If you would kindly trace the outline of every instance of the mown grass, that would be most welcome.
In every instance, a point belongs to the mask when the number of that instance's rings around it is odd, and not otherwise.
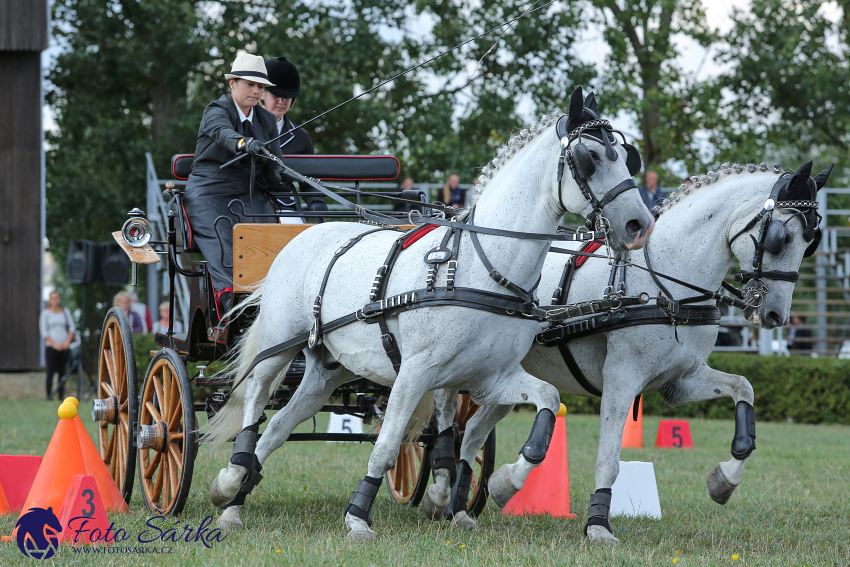
[[[706,476],[720,460],[727,460],[734,426],[731,422],[693,419],[690,423],[696,449],[690,451],[653,449],[623,450],[622,459],[654,462],[664,519],[660,520],[614,518],[613,525],[622,543],[614,548],[589,544],[581,533],[593,479],[598,433],[598,417],[571,415],[567,416],[572,507],[579,519],[561,520],[548,517],[504,518],[491,502],[480,518],[478,532],[459,532],[446,523],[425,520],[418,509],[393,505],[383,491],[373,509],[378,540],[370,545],[347,543],[341,515],[357,479],[364,475],[371,445],[312,443],[294,443],[279,450],[267,463],[267,475],[242,512],[248,531],[230,536],[210,550],[199,544],[176,543],[169,555],[81,555],[64,546],[54,558],[40,562],[23,557],[14,543],[0,543],[0,565],[272,565],[630,565],[850,565],[850,428],[843,426],[817,426],[764,423],[758,424],[758,449],[747,466],[744,481],[725,507],[711,502],[704,487]],[[57,421],[54,402],[6,402],[0,423],[0,454],[43,454]],[[197,526],[206,515],[218,515],[206,498],[212,475],[228,460],[229,450],[212,453],[202,446],[196,462],[193,489],[180,523]],[[498,464],[514,459],[533,421],[532,412],[513,412],[498,428]],[[148,514],[136,489],[129,515],[112,515],[111,520],[134,536],[144,529]],[[658,418],[645,417],[644,443],[653,445]],[[17,517],[1,516],[0,533],[11,534]],[[327,417],[319,416],[318,427],[324,429]],[[96,427],[85,419],[91,434]]]

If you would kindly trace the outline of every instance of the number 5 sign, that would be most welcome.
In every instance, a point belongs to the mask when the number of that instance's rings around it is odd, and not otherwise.
[[[693,449],[693,445],[688,420],[660,420],[655,446],[663,448],[672,448]]]
[[[332,414],[331,412],[327,432],[332,433],[358,434],[363,432],[362,419],[356,416]]]
[[[60,535],[60,541],[74,545],[81,545],[89,543],[104,544],[103,539],[110,526],[94,477],[89,475],[76,474],[72,477],[70,485],[58,517],[63,529]],[[80,536],[74,542],[76,530],[69,527],[69,522],[76,519],[73,523],[75,528],[79,527],[83,521],[78,518],[84,518],[86,523]],[[94,532],[96,540],[93,542],[91,537]]]

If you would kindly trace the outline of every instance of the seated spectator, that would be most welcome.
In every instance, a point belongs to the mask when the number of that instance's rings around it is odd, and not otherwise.
[[[442,192],[442,202],[447,205],[455,207],[462,208],[465,206],[466,191],[460,188],[460,179],[458,175],[453,172],[448,178]]]
[[[122,308],[127,315],[130,322],[133,333],[144,333],[144,327],[141,318],[138,313],[137,313],[131,309],[131,305],[132,301],[129,293],[125,291],[119,291],[114,297],[113,305]]]
[[[153,332],[165,335],[168,331],[170,310],[168,301],[164,301],[159,306],[159,311],[160,319],[153,323]],[[173,324],[173,331],[175,334],[179,334],[183,333],[183,327],[180,321],[175,320]]]
[[[647,171],[645,179],[645,183],[639,190],[641,196],[648,209],[656,216],[657,212],[654,207],[661,205],[662,201],[667,197],[666,193],[658,186],[658,174],[654,171]]]
[[[787,338],[787,346],[789,350],[812,350],[812,342],[805,340],[813,337],[811,329],[805,327],[806,321],[805,317],[797,315],[792,315],[789,324],[790,329]]]
[[[397,186],[397,190],[400,194],[403,191],[415,189],[415,184],[413,178],[408,176]],[[396,201],[393,205],[393,210],[397,212],[410,212],[412,205],[407,203]]]

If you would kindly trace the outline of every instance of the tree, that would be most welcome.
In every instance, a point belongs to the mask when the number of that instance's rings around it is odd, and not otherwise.
[[[641,131],[640,145],[645,168],[660,168],[663,175],[668,160],[683,160],[689,170],[698,169],[701,163],[697,145],[693,139],[694,133],[702,129],[713,129],[716,125],[715,109],[719,103],[719,88],[711,83],[699,82],[684,75],[674,62],[677,52],[674,41],[676,34],[685,34],[707,48],[717,37],[708,27],[700,0],[591,0],[599,12],[594,19],[612,51],[602,78],[602,99],[608,109],[619,108],[634,118]],[[673,176],[667,174],[666,181],[674,181]]]
[[[736,11],[733,16],[735,25],[726,37],[729,46],[722,54],[722,60],[731,66],[731,71],[722,80],[732,96],[726,110],[729,126],[725,134],[729,144],[743,148],[747,155],[759,155],[767,147],[788,160],[786,167],[794,167],[810,159],[837,161],[832,183],[848,180],[848,168],[842,162],[850,147],[850,122],[845,103],[850,92],[850,47],[848,43],[850,28],[850,4],[845,0],[838,3],[837,13],[829,13],[822,3],[812,0],[754,0],[749,11]]]

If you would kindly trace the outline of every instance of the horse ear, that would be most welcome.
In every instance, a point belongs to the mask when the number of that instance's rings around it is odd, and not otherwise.
[[[595,112],[598,112],[598,104],[595,98],[595,95],[592,91],[585,99],[584,106]]]
[[[578,86],[574,91],[571,97],[568,114],[569,116],[568,130],[571,131],[582,123],[582,117],[584,104],[583,99],[582,87]]]
[[[50,513],[53,513],[52,508],[52,506],[50,506],[46,511]]]
[[[785,191],[783,191],[785,200],[789,200],[806,199],[811,192],[811,189],[808,183],[811,174],[812,166],[811,161],[804,164],[798,168],[792,177]]]
[[[814,179],[816,183],[818,191],[824,187],[830,176],[835,164],[832,164],[815,176]]]

